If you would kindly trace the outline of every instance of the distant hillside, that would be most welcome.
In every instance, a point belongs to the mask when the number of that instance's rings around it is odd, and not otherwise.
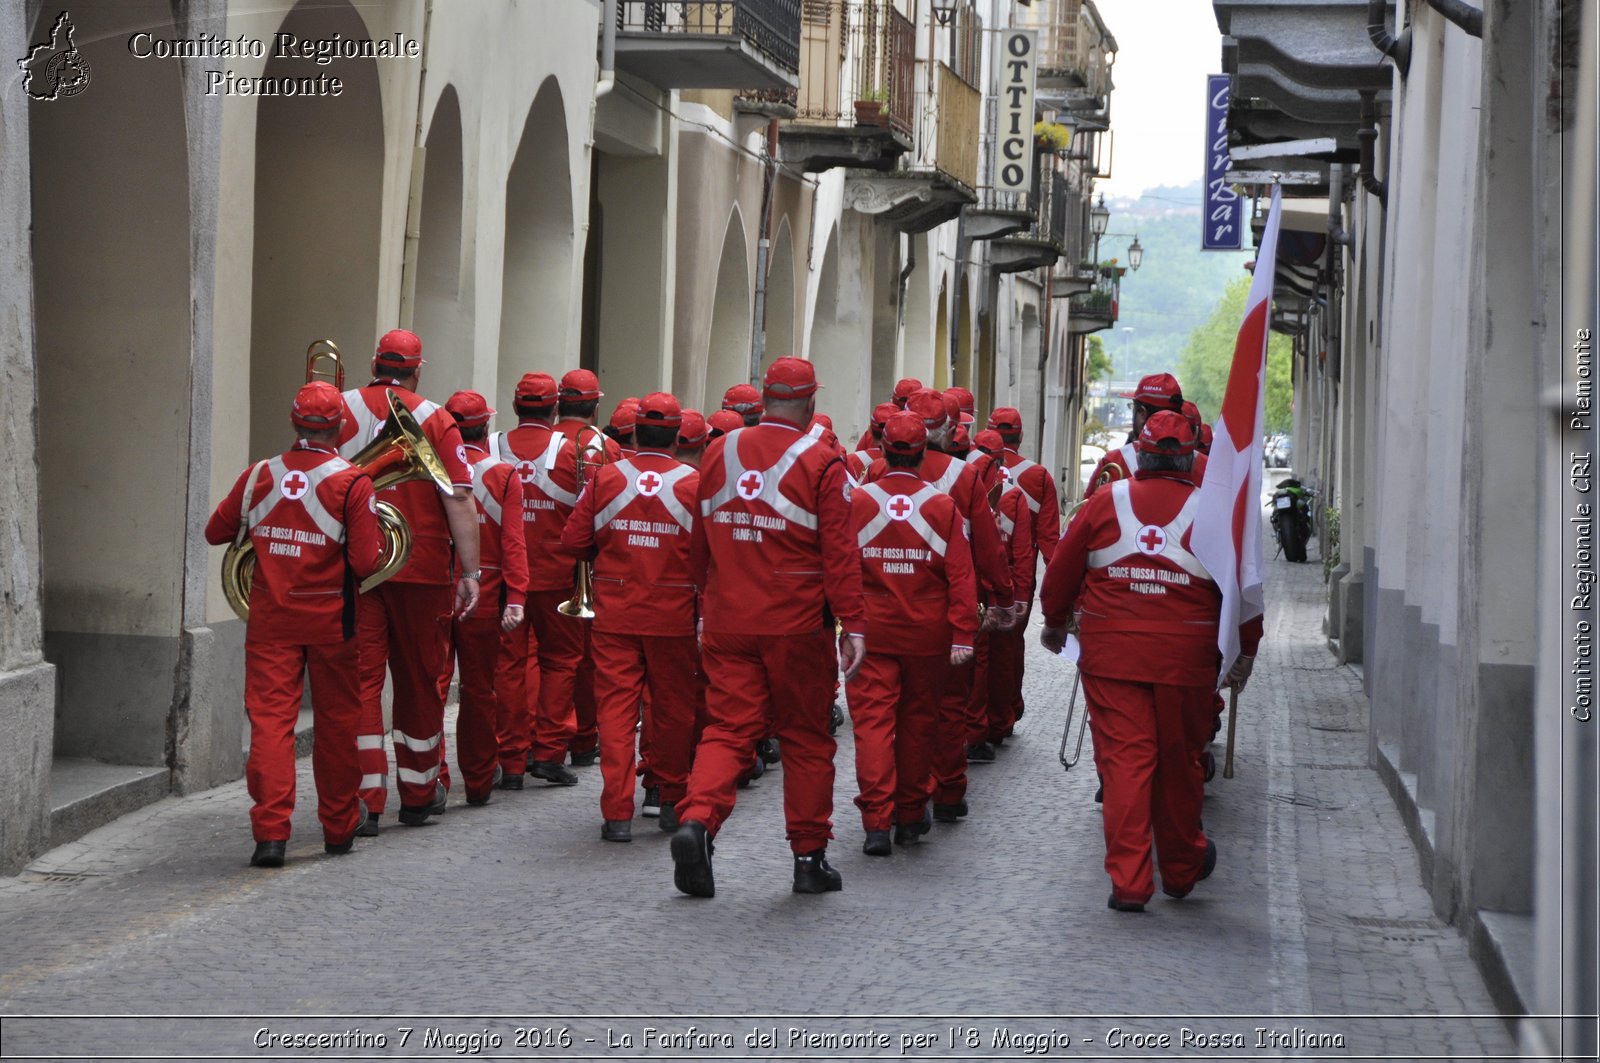
[[[1108,235],[1100,239],[1100,260],[1118,259],[1120,265],[1127,264],[1127,248],[1136,234],[1145,251],[1140,270],[1126,274],[1122,282],[1117,327],[1100,334],[1113,361],[1115,378],[1120,382],[1135,380],[1146,372],[1176,371],[1190,333],[1208,321],[1230,282],[1243,275],[1242,264],[1253,258],[1253,252],[1201,252],[1201,184],[1197,182],[1184,187],[1157,187],[1136,198],[1106,198],[1111,213]]]

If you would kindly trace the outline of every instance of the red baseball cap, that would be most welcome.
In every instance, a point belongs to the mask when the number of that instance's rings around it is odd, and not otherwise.
[[[936,430],[944,424],[948,417],[943,399],[939,392],[929,388],[921,388],[913,393],[907,401],[905,412],[914,412],[921,417],[927,429]]]
[[[1195,433],[1189,421],[1180,414],[1172,411],[1158,411],[1146,420],[1136,444],[1136,449],[1142,452],[1156,452],[1186,454],[1194,452],[1196,443]],[[1170,440],[1176,445],[1165,445]]]
[[[885,450],[891,450],[900,453],[916,453],[922,451],[926,446],[928,438],[928,431],[923,418],[915,411],[909,409],[897,413],[886,422],[883,437]]]
[[[946,390],[941,397],[944,405],[947,421],[953,424],[961,424],[961,407],[959,398],[953,394],[950,390]]]
[[[557,400],[557,384],[553,377],[545,373],[527,373],[519,381],[514,392],[514,402],[525,406],[538,407],[554,405]]]
[[[1202,423],[1200,427],[1198,446],[1202,451],[1209,452],[1213,442],[1213,428],[1208,424]]]
[[[978,449],[991,454],[1001,451],[1004,447],[1004,443],[999,432],[993,429],[985,429],[978,432],[975,437],[975,444]]]
[[[648,395],[640,401],[636,416],[635,424],[679,429],[683,419],[681,407],[677,399],[669,393],[658,392]]]
[[[881,434],[882,428],[889,418],[900,411],[900,407],[891,402],[877,405],[872,412],[871,421],[872,428],[875,434]]]
[[[724,435],[734,430],[744,427],[743,416],[737,411],[725,409],[713,412],[707,419],[708,430],[716,432],[720,435]]]
[[[682,409],[681,414],[682,419],[679,431],[678,447],[688,449],[698,449],[706,444],[709,429],[706,419],[699,411],[692,409]]]
[[[375,353],[374,364],[386,367],[413,370],[424,364],[421,339],[414,333],[403,329],[395,329],[386,333],[378,342]]]
[[[1188,400],[1184,400],[1181,405],[1181,413],[1188,420],[1198,433],[1199,429],[1203,422],[1200,412],[1196,404]]]
[[[811,423],[812,427],[820,424],[828,430],[833,432],[834,426],[830,416],[820,413],[815,413]]]
[[[988,419],[987,428],[996,430],[1001,433],[1010,432],[1017,432],[1022,430],[1022,419],[1019,411],[1015,408],[1001,407],[993,410]]]
[[[340,427],[344,416],[345,407],[341,393],[330,383],[324,380],[305,383],[297,392],[291,410],[291,421],[295,426],[315,430],[323,430]]]
[[[752,385],[745,383],[739,383],[728,388],[723,398],[721,409],[734,411],[742,414],[751,412],[758,413],[765,412],[761,392]]]
[[[971,449],[972,443],[968,428],[966,423],[958,423],[952,433],[951,439],[952,445],[958,449]]]
[[[795,357],[783,357],[774,361],[765,374],[762,391],[762,396],[783,399],[796,399],[812,396],[821,386],[817,381],[814,363]]]
[[[584,401],[595,400],[603,396],[597,376],[593,372],[583,369],[568,370],[561,379],[559,393],[561,399],[565,401]]]
[[[1142,378],[1134,391],[1120,394],[1124,398],[1129,398],[1147,405],[1158,407],[1165,407],[1175,411],[1181,409],[1183,398],[1178,381],[1169,373],[1149,374]]]
[[[608,425],[623,435],[629,434],[634,430],[636,418],[637,405],[625,401],[618,404],[608,421]]]
[[[452,394],[445,404],[446,410],[453,415],[459,425],[470,427],[486,424],[495,411],[487,405],[486,399],[479,393],[469,390],[463,390]]]
[[[959,410],[964,413],[971,414],[975,411],[975,399],[971,391],[963,387],[952,387],[946,390],[945,394],[955,396],[958,401]]]
[[[905,403],[913,393],[924,388],[922,382],[914,378],[904,378],[897,381],[893,391],[894,404],[903,409]]]

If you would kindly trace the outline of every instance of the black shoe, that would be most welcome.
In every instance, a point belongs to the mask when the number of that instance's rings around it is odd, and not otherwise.
[[[762,758],[758,752],[754,756],[753,768],[748,781],[753,781],[758,780],[763,777],[767,770],[767,763]]]
[[[845,714],[841,707],[835,702],[831,707],[829,731],[830,736],[836,735],[839,729],[845,721]]]
[[[967,814],[967,807],[964,799],[954,804],[933,803],[932,808],[932,815],[935,822],[944,823],[956,823]]]
[[[866,834],[862,852],[870,856],[886,856],[891,855],[892,851],[891,835],[889,830],[868,830]]]
[[[1207,851],[1203,861],[1201,870],[1196,881],[1202,881],[1210,877],[1216,866],[1218,855],[1218,849],[1213,839],[1207,838]]]
[[[284,866],[287,841],[265,841],[257,843],[249,864],[254,867],[271,868],[280,868]]]
[[[756,742],[756,752],[766,766],[781,762],[781,756],[778,741],[774,738],[766,738]]]
[[[647,787],[641,808],[641,814],[646,817],[658,817],[662,812],[662,805],[659,787]]]
[[[1216,764],[1213,752],[1208,748],[1201,753],[1201,763],[1203,770],[1203,781],[1208,782],[1213,780],[1216,770]]]
[[[817,894],[842,890],[842,875],[827,863],[825,848],[794,857],[793,893]]]
[[[711,898],[715,891],[711,860],[714,846],[704,824],[693,820],[684,822],[674,834],[671,841],[671,852],[674,863],[674,885],[681,892],[691,896]]]
[[[557,762],[535,762],[530,769],[530,774],[537,778],[543,779],[552,784],[562,786],[572,786],[578,783],[578,777],[563,765]]]
[[[504,769],[497,765],[494,778],[489,788],[481,795],[475,796],[469,793],[466,798],[467,805],[482,806],[489,803],[494,789],[498,787],[504,777]]]
[[[448,793],[442,782],[436,782],[435,798],[431,805],[418,807],[402,805],[398,815],[399,822],[403,825],[414,826],[423,824],[432,816],[444,814],[446,808]]]
[[[524,789],[524,773],[514,773],[508,774],[502,773],[497,785],[499,789],[510,791],[520,791]]]
[[[357,836],[364,837],[377,837],[380,833],[380,813],[365,808],[366,817],[362,824],[357,830]]]
[[[631,831],[631,820],[604,820],[601,832],[602,840],[613,842],[631,842],[632,838]]]
[[[894,829],[893,840],[894,844],[902,846],[914,844],[923,836],[930,832],[933,819],[930,811],[925,807],[923,816],[921,820],[906,824],[897,824]]]
[[[669,833],[675,832],[680,824],[677,810],[674,804],[668,802],[661,805],[657,825],[661,831]]]
[[[1122,912],[1137,912],[1141,913],[1145,911],[1145,904],[1129,901],[1119,901],[1114,892],[1108,897],[1107,908]]]
[[[354,838],[361,835],[370,820],[375,820],[375,815],[358,802],[358,807],[362,818],[356,830],[349,839],[339,844],[325,842],[325,852],[330,855],[345,855],[352,851]]]
[[[995,749],[988,741],[966,746],[967,761],[977,763],[988,763],[996,761]]]
[[[586,767],[594,765],[599,759],[600,754],[597,746],[592,749],[580,752],[576,751],[571,752],[570,760],[573,767]]]
[[[1104,800],[1104,785],[1103,776],[1097,773],[1097,778],[1099,782],[1098,788],[1094,797],[1094,802],[1098,804],[1103,804]]]

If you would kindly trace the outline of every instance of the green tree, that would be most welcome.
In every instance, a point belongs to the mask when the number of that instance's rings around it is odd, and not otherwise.
[[[1085,364],[1085,383],[1093,383],[1109,380],[1112,372],[1112,361],[1105,351],[1103,342],[1099,334],[1092,334],[1088,337]]]
[[[1212,424],[1220,412],[1238,333],[1243,317],[1251,280],[1247,274],[1229,282],[1208,321],[1191,332],[1179,365],[1179,378],[1186,398],[1196,403],[1206,421]],[[1269,338],[1265,419],[1268,433],[1287,432],[1292,425],[1292,349],[1289,337],[1274,332]]]

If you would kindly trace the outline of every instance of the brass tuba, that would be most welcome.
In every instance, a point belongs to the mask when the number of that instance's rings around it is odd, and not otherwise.
[[[556,606],[558,613],[574,619],[594,619],[593,579],[592,562],[587,559],[580,559],[576,567],[574,596]],[[607,459],[604,445],[605,437],[591,428],[591,435],[587,441],[578,446],[576,457],[577,494],[582,495],[593,475],[593,469],[606,463]]]
[[[1095,481],[1096,489],[1123,477],[1121,466],[1113,464],[1106,464]],[[1072,506],[1067,512],[1063,521],[1063,526],[1070,523],[1087,502],[1087,495]]]
[[[442,491],[452,491],[451,478],[413,415],[391,390],[386,393],[390,413],[375,439],[350,460],[352,465],[371,476],[375,492],[403,482],[430,478]],[[359,589],[363,594],[396,574],[405,566],[413,547],[412,532],[398,508],[386,500],[375,504],[382,541],[379,568],[362,582]],[[239,618],[248,621],[250,592],[256,565],[254,543],[247,535],[241,542],[229,547],[222,561],[222,584],[225,597]],[[308,351],[308,374],[313,363]]]
[[[306,356],[306,384],[322,378],[326,380],[342,393],[344,389],[344,369],[337,345],[329,339],[315,341],[308,346]],[[333,365],[332,373],[318,368],[318,363],[325,360],[331,361]]]

